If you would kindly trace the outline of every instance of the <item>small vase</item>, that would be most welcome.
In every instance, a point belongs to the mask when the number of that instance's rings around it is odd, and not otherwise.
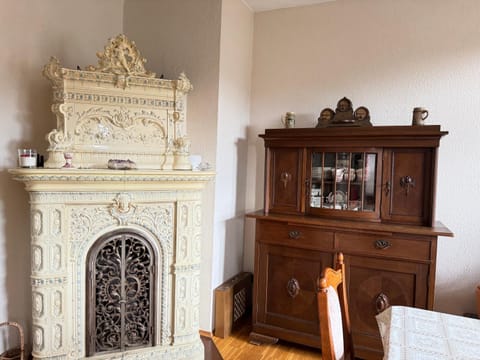
[[[72,163],[73,159],[73,155],[74,154],[67,152],[64,153],[65,165],[64,163],[63,168],[72,168],[74,167]]]

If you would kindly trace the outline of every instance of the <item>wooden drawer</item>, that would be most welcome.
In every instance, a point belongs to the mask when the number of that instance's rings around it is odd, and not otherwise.
[[[411,239],[406,237],[404,238],[397,237],[390,234],[375,234],[355,233],[337,232],[335,236],[337,243],[337,248],[346,253],[360,253],[370,255],[401,258],[412,260],[430,260],[431,256],[431,243],[428,239],[424,240]]]
[[[280,245],[308,249],[333,251],[334,247],[334,231],[326,231],[318,228],[288,223],[263,221],[258,221],[256,228],[256,237],[257,241],[264,243]]]

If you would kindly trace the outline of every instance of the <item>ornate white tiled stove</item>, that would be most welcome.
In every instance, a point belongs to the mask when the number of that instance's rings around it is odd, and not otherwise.
[[[215,176],[210,172],[188,170],[185,105],[186,93],[191,87],[185,76],[173,81],[154,78],[143,69],[143,62],[134,45],[122,35],[112,40],[100,57],[99,67],[86,71],[62,69],[54,59],[44,71],[54,84],[54,104],[52,108],[57,116],[57,127],[49,135],[49,158],[44,169],[14,169],[10,171],[16,180],[24,182],[30,196],[31,210],[33,353],[35,359],[197,359],[203,359],[203,348],[199,335],[199,280],[201,237],[201,200],[203,186]],[[129,339],[138,340],[141,324],[119,348],[113,346],[111,351],[98,351],[94,341],[110,341],[109,328],[100,332],[100,340],[94,340],[100,325],[90,318],[99,309],[91,309],[92,298],[112,298],[112,294],[105,296],[100,292],[112,290],[113,286],[96,285],[100,293],[95,293],[95,278],[102,279],[88,264],[96,259],[92,252],[119,234],[133,234],[134,239],[139,238],[151,256],[147,281],[150,295],[146,297],[147,307],[142,313],[150,327],[144,345],[129,347]],[[138,168],[134,170],[109,170],[106,162],[113,158],[134,160]],[[72,154],[74,168],[62,168],[64,151]],[[132,285],[126,279],[126,294],[118,303],[125,303]],[[141,281],[139,276],[135,281],[135,291],[139,291]],[[123,325],[131,320],[122,320]]]

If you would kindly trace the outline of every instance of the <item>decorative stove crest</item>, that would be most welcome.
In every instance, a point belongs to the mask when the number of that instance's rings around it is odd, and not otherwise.
[[[89,65],[86,69],[88,71],[93,71],[128,76],[151,77],[155,77],[155,73],[146,71],[144,64],[148,61],[141,56],[134,41],[129,41],[123,33],[114,38],[110,39],[103,52],[98,52],[97,56],[99,59],[98,66]]]
[[[130,160],[136,163],[137,168],[171,170],[187,170],[191,169],[188,159],[190,144],[186,131],[186,108],[187,94],[193,88],[188,78],[182,73],[177,80],[170,80],[155,78],[155,73],[147,71],[144,66],[146,59],[141,56],[134,42],[128,40],[126,36],[122,34],[110,40],[103,52],[97,53],[99,61],[97,66],[87,66],[86,70],[61,68],[58,58],[52,57],[42,72],[52,83],[53,91],[53,99],[52,110],[57,118],[57,127],[46,136],[49,143],[47,168],[58,168],[64,165],[64,152],[71,153],[76,167],[85,168],[106,168],[110,159]]]

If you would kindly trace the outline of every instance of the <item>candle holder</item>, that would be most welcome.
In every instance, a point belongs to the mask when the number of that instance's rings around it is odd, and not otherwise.
[[[35,149],[18,149],[18,161],[19,167],[24,168],[35,168],[37,164],[37,153]]]

